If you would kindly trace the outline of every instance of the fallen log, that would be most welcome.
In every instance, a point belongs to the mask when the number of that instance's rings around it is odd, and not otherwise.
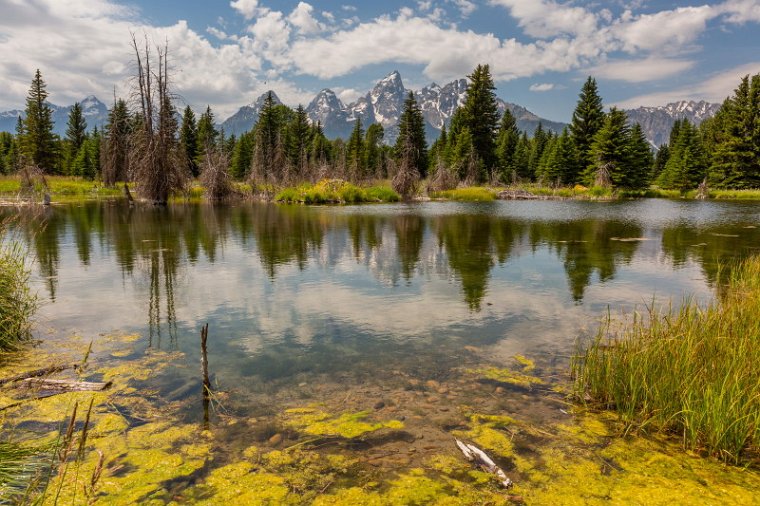
[[[61,380],[34,378],[28,378],[20,381],[28,388],[35,388],[43,390],[53,390],[66,392],[69,391],[101,391],[106,389],[111,386],[111,382],[104,383],[102,382],[91,382],[71,380]]]
[[[63,371],[70,368],[76,368],[76,365],[56,365],[21,373],[11,377],[0,379],[0,386],[4,385],[8,383],[16,382],[30,378],[33,378],[47,375]]]
[[[485,470],[495,475],[498,479],[504,488],[508,488],[512,487],[513,483],[511,479],[507,477],[503,470],[497,466],[489,456],[483,451],[471,444],[467,444],[457,439],[455,439],[457,445],[468,461],[473,462]]]

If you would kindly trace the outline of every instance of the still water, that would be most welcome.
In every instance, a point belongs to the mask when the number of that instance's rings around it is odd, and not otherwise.
[[[719,263],[750,255],[760,249],[760,205],[755,203],[677,202],[663,199],[609,203],[559,202],[432,203],[346,207],[294,207],[246,204],[221,207],[200,204],[172,205],[168,209],[130,208],[118,200],[54,207],[41,214],[26,215],[18,226],[34,257],[35,284],[45,301],[40,314],[40,328],[52,338],[78,335],[90,340],[109,333],[136,333],[142,336],[136,347],[184,351],[192,364],[198,357],[198,328],[208,321],[211,331],[210,362],[218,384],[298,384],[321,379],[378,377],[393,370],[429,377],[445,375],[450,368],[460,366],[462,347],[476,347],[495,363],[519,353],[553,364],[566,363],[578,338],[593,332],[601,315],[609,309],[615,315],[690,296],[706,301],[713,292]]]
[[[495,362],[519,353],[560,364],[572,353],[577,338],[591,333],[607,308],[614,314],[626,313],[655,302],[679,301],[686,295],[707,301],[713,292],[719,263],[747,256],[760,248],[760,204],[642,200],[610,203],[562,202],[433,203],[344,207],[295,207],[245,204],[221,207],[200,204],[172,205],[168,209],[130,208],[117,200],[56,207],[27,216],[17,225],[34,258],[34,281],[45,302],[40,313],[40,326],[50,338],[78,335],[97,340],[99,335],[120,332],[141,334],[138,346],[186,352],[191,362],[198,356],[198,328],[207,321],[211,330],[210,360],[218,383],[232,385],[241,381],[299,383],[321,376],[349,375],[356,381],[392,370],[439,376],[458,364],[458,352],[465,346],[481,348]]]

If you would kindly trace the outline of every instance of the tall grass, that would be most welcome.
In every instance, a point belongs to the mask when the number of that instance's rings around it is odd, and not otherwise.
[[[38,306],[38,298],[31,292],[29,284],[30,274],[26,259],[26,252],[20,244],[15,242],[4,242],[2,226],[0,224],[0,352],[14,349],[20,342],[28,339],[31,334],[31,319]]]
[[[617,330],[609,319],[593,342],[573,363],[576,395],[618,412],[631,428],[650,428],[678,433],[687,448],[707,451],[729,462],[760,462],[760,291],[760,256],[746,261],[732,271],[716,302],[704,308],[688,300],[679,310],[666,313],[651,309],[648,318],[639,318]]]
[[[485,187],[463,187],[450,190],[435,191],[430,194],[431,198],[458,201],[481,202],[494,201],[497,196],[497,191],[493,189]]]
[[[320,204],[352,204],[372,202],[396,202],[400,200],[400,196],[390,188],[385,186],[359,187],[342,180],[323,180],[313,185],[308,183],[297,187],[291,187],[283,189],[274,197],[277,202],[291,203]]]

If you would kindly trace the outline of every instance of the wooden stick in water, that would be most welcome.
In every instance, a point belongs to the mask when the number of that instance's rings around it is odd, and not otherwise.
[[[208,330],[208,322],[201,329],[201,363],[203,379],[204,392],[204,396],[208,396],[210,392],[210,384],[208,368],[207,346]]]

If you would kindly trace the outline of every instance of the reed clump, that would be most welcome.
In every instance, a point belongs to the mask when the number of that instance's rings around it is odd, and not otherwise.
[[[636,317],[632,323],[617,328],[609,318],[589,347],[573,361],[576,396],[619,413],[629,428],[654,429],[679,434],[686,448],[705,451],[731,463],[749,463],[757,465],[760,460],[760,324],[760,257],[752,257],[726,275],[727,283],[721,287],[717,301],[706,307],[687,300],[677,311],[659,312],[652,308],[646,317]]]
[[[11,241],[3,241],[4,227],[0,222],[0,352],[12,350],[17,347],[20,342],[27,340],[31,336],[32,318],[38,307],[38,300],[35,294],[30,289],[30,277],[31,273],[28,267],[25,250],[19,243]]]

